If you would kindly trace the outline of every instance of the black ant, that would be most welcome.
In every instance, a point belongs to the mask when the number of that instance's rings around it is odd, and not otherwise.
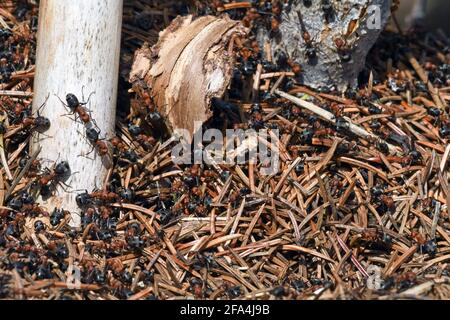
[[[331,4],[330,0],[322,0],[321,3],[324,14],[325,21],[328,23],[332,22],[331,21],[334,17],[334,9],[332,3]]]

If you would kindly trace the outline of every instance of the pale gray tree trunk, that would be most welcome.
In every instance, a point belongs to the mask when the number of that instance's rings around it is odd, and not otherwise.
[[[354,87],[357,83],[358,74],[363,68],[368,53],[387,23],[390,15],[391,0],[343,0],[339,1],[333,0],[293,0],[287,2],[283,9],[281,17],[280,31],[278,35],[264,31],[262,27],[258,37],[262,46],[266,40],[270,42],[275,61],[280,53],[284,53],[290,58],[301,65],[303,71],[301,76],[304,84],[316,88],[336,89],[343,90],[348,87]],[[345,43],[339,51],[336,45],[340,38]],[[315,51],[316,57],[312,58],[308,57],[308,52]],[[305,30],[309,34],[311,41],[305,41]]]
[[[84,125],[69,118],[64,116],[68,111],[56,96],[58,96],[64,101],[67,93],[74,93],[81,102],[83,85],[85,98],[94,91],[89,104],[85,106],[92,111],[92,116],[101,130],[101,137],[111,137],[114,133],[120,47],[123,0],[41,0],[37,50],[36,76],[34,86],[35,94],[33,104],[35,110],[49,97],[45,108],[40,113],[51,120],[51,129],[46,133],[50,138],[40,136],[33,139],[32,149],[42,148],[39,158],[45,159],[47,164],[65,160],[70,164],[72,175],[66,183],[70,185],[72,190],[91,190],[102,185],[108,171],[103,160],[94,152],[87,157],[80,156],[89,152],[92,147],[86,138]],[[67,192],[58,187],[57,193],[44,204],[50,210],[56,207],[71,211],[72,217],[71,225],[80,226],[79,210],[75,200],[76,192]]]

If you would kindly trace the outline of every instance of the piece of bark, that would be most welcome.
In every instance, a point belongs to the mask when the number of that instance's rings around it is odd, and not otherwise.
[[[300,0],[293,0],[284,5],[280,18],[279,34],[275,34],[264,28],[258,28],[258,41],[262,49],[268,40],[276,62],[280,52],[284,52],[287,57],[300,64],[302,68],[301,79],[304,84],[316,89],[339,90],[356,87],[358,75],[363,69],[367,55],[369,51],[386,25],[390,16],[392,0],[352,0],[330,1],[309,1],[311,5],[306,1]],[[317,57],[312,59],[307,58],[307,48],[315,50]],[[343,41],[344,45],[338,51],[335,41]],[[305,41],[304,31],[310,34],[311,41]],[[324,10],[324,5],[328,2],[331,6],[331,11]],[[351,58],[347,62],[343,53],[348,53]],[[327,12],[331,12],[327,22]],[[303,27],[300,21],[299,14],[303,22]]]
[[[177,129],[187,129],[192,134],[196,131],[195,123],[203,123],[211,117],[210,102],[213,97],[222,97],[230,82],[235,61],[235,55],[229,52],[230,43],[235,36],[242,37],[246,35],[247,31],[240,22],[231,20],[227,17],[219,18],[211,16],[200,17],[196,19],[191,16],[177,17],[168,28],[161,32],[158,43],[150,49],[147,45],[136,52],[129,81],[140,90],[144,89],[150,93],[150,97],[165,121],[169,131],[173,132]]]

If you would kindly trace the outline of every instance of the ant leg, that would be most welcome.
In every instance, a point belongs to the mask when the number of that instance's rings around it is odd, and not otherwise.
[[[76,119],[76,113],[74,118],[69,117],[72,115],[75,115],[73,114],[63,114],[65,115],[61,115],[61,117],[66,117],[75,122],[76,122],[77,118]]]
[[[53,138],[53,136],[45,135],[47,134],[37,132],[33,132],[32,135],[35,133],[36,133],[37,142],[40,143],[40,142],[45,140],[45,139],[49,139]],[[44,139],[41,139],[40,138],[41,135],[45,137]],[[32,138],[34,139],[34,135]]]
[[[58,187],[61,187],[61,190],[62,188],[65,193],[69,192],[68,191],[64,186],[62,182],[60,181],[58,181],[54,187],[54,190],[58,195],[59,193]]]
[[[85,85],[83,85],[81,89],[82,97],[83,102],[84,100],[84,91]]]
[[[46,98],[45,100],[37,110],[37,115],[40,116],[39,112],[40,114],[40,112],[45,106],[50,96],[50,93],[49,93]]]
[[[88,159],[92,161],[96,160],[92,158],[91,158],[86,155],[81,154],[79,155],[78,156],[78,157],[82,157]]]
[[[68,184],[62,181],[59,182],[67,188],[72,189],[72,187]],[[64,191],[67,192],[66,188]]]
[[[57,95],[55,93],[55,95],[65,107],[66,109],[70,109],[66,103]]]
[[[88,155],[90,155],[95,149],[95,145],[93,145],[91,150],[86,154],[83,155],[83,154],[78,155],[78,157],[84,157],[91,160],[95,160],[93,159],[88,157]]]

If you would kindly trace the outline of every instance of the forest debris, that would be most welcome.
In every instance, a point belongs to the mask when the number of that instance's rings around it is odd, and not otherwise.
[[[147,45],[136,52],[135,59],[130,76],[130,81],[138,93],[148,87],[150,97],[159,112],[165,120],[170,132],[180,129],[186,129],[192,136],[196,129],[194,126],[196,122],[201,124],[211,117],[210,102],[213,97],[221,98],[229,84],[236,57],[227,52],[230,43],[234,37],[244,37],[247,31],[241,24],[226,17],[222,18],[207,16],[193,19],[193,16],[177,17],[167,29],[161,32],[158,43],[150,49]]]

